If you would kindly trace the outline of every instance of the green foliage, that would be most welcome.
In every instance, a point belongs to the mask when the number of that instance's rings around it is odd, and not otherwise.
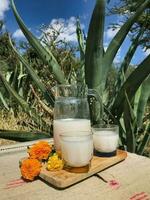
[[[84,60],[85,56],[85,42],[83,32],[81,29],[81,27],[79,19],[77,19],[76,28],[76,30],[78,42],[80,53],[80,59],[83,60]]]
[[[23,21],[20,17],[17,11],[13,0],[11,0],[11,5],[15,16],[18,23],[18,24],[25,35],[29,42],[36,51],[39,56],[45,64],[49,66],[50,70],[54,75],[56,79],[59,83],[65,83],[65,80],[63,72],[62,72],[58,63],[53,55],[51,51],[47,51],[41,44],[39,40],[29,31],[23,22]]]
[[[137,36],[133,41],[126,54],[120,69],[114,72],[116,79],[115,87],[110,89],[108,82],[112,79],[109,77],[114,65],[113,61],[118,51],[130,30],[140,17],[145,10],[150,5],[150,0],[140,1],[140,6],[138,6],[136,10],[122,26],[110,43],[105,53],[104,48],[103,40],[104,32],[105,10],[106,0],[97,0],[93,12],[88,32],[87,41],[84,40],[84,35],[81,29],[79,19],[77,19],[77,36],[80,53],[80,61],[71,54],[69,61],[74,64],[70,67],[69,79],[67,76],[69,72],[64,70],[63,65],[60,60],[59,55],[55,52],[62,52],[61,48],[56,48],[53,41],[50,46],[48,45],[43,46],[41,42],[28,30],[17,11],[13,0],[11,0],[11,5],[18,24],[31,45],[41,59],[44,65],[47,66],[49,71],[52,75],[55,83],[75,83],[79,82],[87,84],[89,89],[94,89],[95,94],[90,96],[90,103],[92,124],[101,122],[106,123],[115,123],[119,125],[120,129],[120,140],[122,144],[128,151],[142,154],[149,139],[149,125],[142,126],[144,110],[149,96],[149,89],[150,59],[150,55],[145,58],[128,76],[128,71],[131,59],[140,43],[140,39],[143,34],[143,27]],[[13,46],[13,48],[26,70],[26,72],[31,78],[37,89],[41,91],[42,96],[53,106],[53,96],[51,90],[48,96],[48,90],[41,80],[42,78],[34,68],[31,63],[29,63]],[[25,101],[15,92],[14,87],[15,78],[12,80],[12,86],[1,74],[1,79],[5,87],[9,92],[24,109],[28,113],[32,112],[31,116],[38,124],[39,120],[39,115],[29,106],[27,101]],[[68,54],[68,51],[63,51],[64,55]],[[13,76],[16,77],[17,68]],[[42,123],[44,123],[46,127],[48,125],[43,121]],[[94,99],[98,99],[99,103],[94,100]],[[142,87],[139,93],[139,87]]]
[[[20,55],[14,47],[11,41],[11,40],[10,38],[10,42],[13,49],[16,53],[19,59],[23,64],[27,70],[30,75],[37,86],[41,91],[44,94],[45,98],[52,107],[54,106],[54,98],[52,93],[49,93],[51,92],[47,90],[45,86],[40,80],[40,78],[32,67],[30,66],[29,65],[25,59],[24,60],[23,56]]]
[[[126,131],[127,130],[126,134],[127,150],[130,152],[135,152],[136,144],[135,134],[133,133],[135,133],[136,121],[132,107],[128,98],[127,94],[125,93],[124,109],[123,116],[124,123]]]
[[[9,42],[9,38],[8,40],[9,37],[7,32],[3,33],[1,33],[0,36],[0,62],[6,62],[7,64],[7,68],[8,66],[7,70],[10,71],[14,68],[14,65],[15,67],[17,63],[18,65],[18,60],[16,55],[15,54],[12,50],[11,46]],[[12,41],[13,43],[15,42],[13,41]]]
[[[137,109],[136,115],[137,117],[137,125],[138,127],[142,127],[144,114],[145,113],[145,109],[148,101],[148,99],[150,96],[150,74],[144,81],[141,86],[140,91],[140,95],[138,104]]]
[[[111,9],[109,9],[108,14],[109,15],[114,15],[118,14],[122,16],[121,19],[121,21],[116,23],[111,24],[111,28],[115,29],[116,28],[125,21],[129,18],[130,18],[132,14],[136,12],[139,7],[143,4],[145,0],[121,0],[118,4],[117,2],[116,4],[117,0]],[[131,28],[129,37],[133,40],[139,32],[140,31],[143,26],[144,28],[144,33],[142,37],[140,39],[140,44],[145,50],[150,48],[150,42],[149,38],[150,32],[150,4],[148,4],[146,8],[136,21],[136,22],[132,28]]]
[[[139,146],[138,144],[137,153],[143,155],[144,153],[145,148],[147,145],[150,139],[150,122],[148,122],[145,129],[142,140],[141,139]]]
[[[150,67],[149,69],[150,61],[150,54],[130,75],[124,83],[120,89],[117,96],[116,97],[113,105],[111,109],[112,114],[118,118],[120,118],[122,114],[123,110],[123,104],[125,97],[125,92],[126,92],[130,102],[133,98],[135,94],[139,87],[142,83],[148,76],[150,73]]]
[[[24,111],[30,115],[35,122],[35,123],[40,124],[42,124],[42,128],[43,126],[46,131],[50,131],[50,128],[46,122],[42,119],[41,118],[35,111],[34,109],[30,108],[30,107],[26,101],[19,95],[16,92],[10,85],[6,80],[4,76],[0,73],[0,79],[8,92],[11,93],[9,94],[13,96],[13,97],[23,109]]]
[[[49,134],[42,132],[38,132],[38,130],[35,134],[35,132],[19,131],[2,130],[1,130],[0,131],[0,138],[9,139],[21,142],[30,141],[36,140],[39,139],[49,138],[50,136]]]
[[[105,0],[97,0],[96,3],[92,16],[91,21],[89,27],[88,35],[86,43],[85,65],[85,79],[87,84],[90,89],[94,89],[99,88],[98,90],[99,93],[100,91],[102,95],[102,88],[104,88],[104,84],[105,84],[103,81],[104,74],[103,73],[104,67],[102,63],[104,51],[103,42],[104,25],[105,13]]]
[[[7,103],[1,91],[0,93],[0,99],[6,109],[9,110],[8,104]]]

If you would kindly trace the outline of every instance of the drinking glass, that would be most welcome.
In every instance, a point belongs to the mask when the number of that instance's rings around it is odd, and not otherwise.
[[[97,124],[92,127],[93,136],[93,140],[94,146],[95,151],[94,151],[96,155],[101,156],[107,157],[111,156],[115,156],[117,151],[116,151],[118,146],[119,134],[119,127],[116,125],[105,125]]]
[[[61,134],[60,133],[61,145],[61,151],[62,157],[68,169],[73,170],[73,172],[82,172],[86,170],[89,170],[90,162],[92,158],[93,154],[93,139],[92,134],[93,133],[89,132],[78,131],[78,133],[74,132],[65,132]]]

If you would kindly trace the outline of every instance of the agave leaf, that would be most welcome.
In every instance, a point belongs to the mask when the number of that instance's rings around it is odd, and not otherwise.
[[[144,134],[144,136],[141,142],[138,147],[137,153],[141,155],[143,155],[145,148],[150,140],[150,122],[148,122],[145,129]]]
[[[150,55],[144,59],[144,60],[132,73],[127,79],[121,88],[120,91],[117,96],[111,109],[112,114],[115,116],[117,116],[118,120],[121,116],[123,111],[123,104],[125,97],[125,90],[126,92],[130,102],[134,96],[137,90],[142,83],[148,76],[150,73]]]
[[[6,101],[5,100],[5,99],[2,93],[1,92],[0,90],[0,99],[6,109],[9,110],[9,107]]]
[[[17,22],[18,22],[18,24],[24,34],[29,42],[36,51],[39,56],[43,61],[44,64],[49,66],[50,70],[53,74],[58,82],[61,83],[65,83],[65,80],[64,75],[61,69],[61,68],[53,55],[49,50],[49,52],[43,47],[38,39],[28,30],[23,21],[19,15],[19,13],[18,13],[14,3],[14,0],[11,0],[11,6]]]
[[[32,118],[37,124],[42,125],[42,126],[44,129],[45,130],[50,130],[50,128],[44,120],[42,120],[40,116],[32,109],[31,109],[24,99],[16,93],[16,92],[10,85],[6,80],[0,72],[0,79],[8,92],[11,93],[9,94],[13,96],[13,97],[28,115],[32,117]]]
[[[20,82],[22,78],[26,77],[28,75],[24,73],[23,70],[23,65],[21,61],[20,62],[20,66],[19,64],[20,69],[19,70],[18,81]],[[10,39],[10,43],[13,43],[11,41]],[[19,83],[18,85],[20,85]]]
[[[24,74],[23,71],[23,65],[21,61],[19,67],[20,67],[19,71],[18,80],[18,94],[23,97],[24,96],[23,83],[24,77],[27,77],[27,74]]]
[[[9,83],[12,75],[12,72],[7,71],[6,75],[6,79]]]
[[[89,89],[88,91],[89,103],[90,107],[91,119],[92,124],[94,124],[103,123],[102,118],[103,120],[104,109],[103,102],[101,97],[97,91],[98,90],[93,89]]]
[[[120,29],[110,43],[108,47],[104,56],[103,63],[105,67],[103,67],[103,72],[104,82],[106,82],[106,80],[109,69],[110,68],[115,57],[117,52],[122,44],[127,35],[130,30],[130,29],[132,26],[136,21],[141,14],[148,5],[150,2],[150,0],[145,0],[138,8],[133,16],[130,17],[127,21]]]
[[[18,76],[18,80],[19,80],[27,76],[27,74],[21,74]]]
[[[12,75],[12,79],[11,83],[10,83],[13,88],[17,91],[18,87],[18,82],[17,84],[18,80],[17,82],[18,72],[18,66],[16,65],[14,70],[12,74],[13,76]]]
[[[85,70],[84,66],[85,68],[85,64],[83,60],[79,65],[75,72],[76,74],[76,79],[77,83],[85,84],[85,73],[84,68]]]
[[[125,128],[124,119],[122,118],[120,118],[119,123],[118,123],[120,128],[119,129],[119,136],[122,143],[122,145],[126,145],[127,141],[126,140],[126,135]]]
[[[115,101],[116,97],[117,96],[119,92],[121,87],[123,84],[125,80],[125,76],[123,71],[121,70],[119,70],[117,76],[114,88],[114,94],[111,98],[111,100],[110,98],[106,105],[111,109],[111,108]]]
[[[32,78],[38,88],[40,89],[48,103],[50,103],[50,104],[53,108],[54,104],[54,98],[52,93],[46,89],[45,85],[41,82],[40,78],[35,71],[27,62],[23,57],[23,56],[20,55],[22,54],[18,54],[20,53],[16,50],[11,41],[11,39],[9,36],[10,43],[13,49],[16,53],[19,59],[23,64],[27,70],[29,74]]]
[[[103,92],[103,97],[102,102],[106,105],[107,105],[109,98],[109,92],[106,88]]]
[[[126,80],[126,76],[125,75],[130,63],[137,48],[139,44],[139,40],[143,33],[144,29],[141,29],[139,33],[133,41],[127,52],[121,65],[118,73],[117,79],[115,85],[115,89],[114,87],[115,93],[114,91],[115,96],[117,95],[121,87],[125,81]],[[114,103],[113,100],[109,106],[110,106]],[[115,98],[112,99],[115,100]]]
[[[125,91],[125,98],[124,107],[124,111],[123,115],[124,123],[126,131],[127,148],[127,151],[131,152],[135,152],[136,145],[135,134],[134,136],[135,126],[135,118],[133,110],[130,103],[127,95]]]
[[[124,72],[125,75],[126,73],[126,72],[130,63],[137,48],[139,44],[139,41],[142,36],[144,32],[144,27],[142,28],[141,29],[137,35],[136,38],[133,39],[132,43],[127,52],[121,65],[120,70]]]
[[[39,131],[33,132],[24,131],[8,130],[1,130],[0,128],[0,138],[6,139],[13,140],[21,142],[31,141],[39,139],[49,138],[51,136],[48,133],[44,132],[37,132]]]
[[[137,110],[139,101],[141,94],[141,90],[142,84],[138,89],[136,93],[135,92],[134,101],[134,114],[136,117],[137,119]]]
[[[81,27],[79,18],[78,17],[76,24],[76,31],[78,42],[80,53],[80,59],[83,61],[85,58],[85,42],[83,34]]]
[[[0,91],[0,99],[2,103],[7,110],[9,110],[9,107],[4,97],[3,92]],[[3,68],[8,67],[7,63],[3,61],[0,61],[0,63],[1,67],[0,65],[1,70],[3,70]]]
[[[102,72],[102,68],[104,67],[102,64],[102,58],[104,53],[103,46],[103,39],[104,29],[105,9],[105,0],[97,0],[96,3],[92,16],[89,27],[89,29],[86,44],[85,64],[85,76],[86,82],[89,88],[94,88],[98,87],[100,91],[101,86],[100,84],[104,85],[103,84],[102,79],[103,75]]]
[[[140,96],[138,105],[137,110],[137,123],[138,127],[141,127],[142,125],[144,114],[145,108],[147,104],[148,99],[150,96],[150,74],[145,81],[143,83],[141,87],[141,94]]]

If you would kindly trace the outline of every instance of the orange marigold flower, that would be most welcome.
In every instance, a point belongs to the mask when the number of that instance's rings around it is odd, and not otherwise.
[[[42,165],[41,164],[37,159],[26,159],[22,161],[21,166],[20,168],[21,172],[23,178],[31,181],[34,180],[35,177],[39,175],[41,168]]]
[[[30,158],[32,158],[40,160],[44,160],[48,159],[48,157],[52,150],[52,145],[49,145],[48,142],[44,141],[41,141],[35,144],[30,148],[29,147],[28,151]]]

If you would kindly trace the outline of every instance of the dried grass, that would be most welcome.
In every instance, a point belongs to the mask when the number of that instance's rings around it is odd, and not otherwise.
[[[22,122],[26,121],[28,117],[27,116],[26,114],[22,112],[17,114],[17,116],[14,116],[14,113],[12,111],[6,112],[2,110],[0,113],[0,129],[9,130],[29,130],[29,127],[24,126]]]
[[[29,132],[30,128],[28,126],[24,126],[23,123],[25,121],[29,118],[28,117],[25,113],[22,112],[17,114],[17,115],[16,117],[12,111],[7,112],[3,110],[1,110],[0,113],[0,129],[5,130],[28,130]],[[15,141],[3,139],[0,139],[0,146],[4,145],[8,145],[18,143]]]

